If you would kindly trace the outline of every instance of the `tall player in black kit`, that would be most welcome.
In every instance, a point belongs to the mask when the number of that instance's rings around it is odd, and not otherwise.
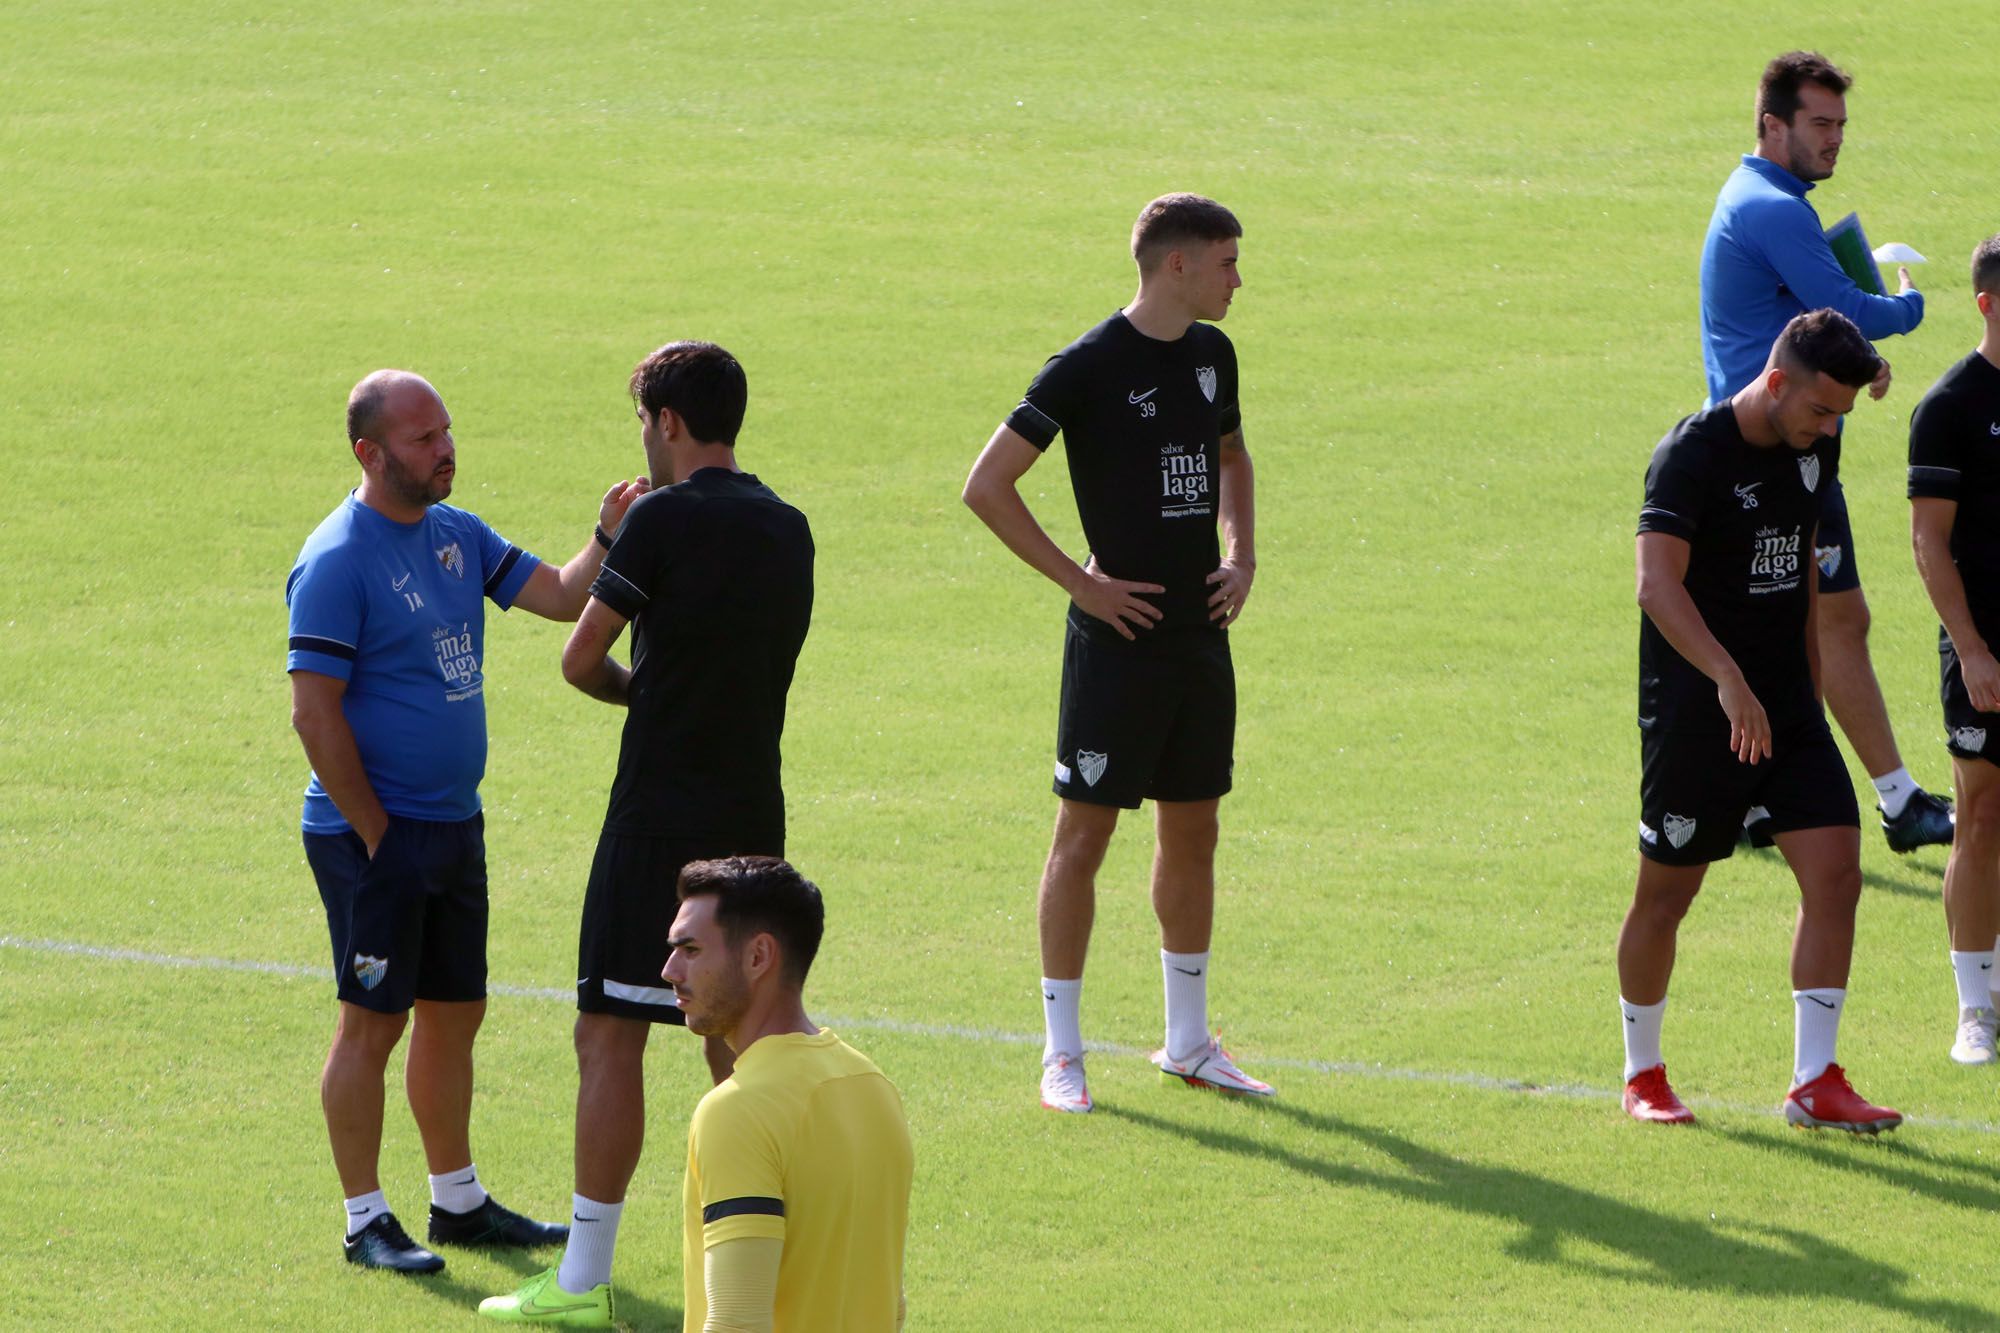
[[[1637,540],[1643,778],[1639,876],[1616,950],[1626,1057],[1624,1108],[1642,1122],[1687,1123],[1694,1118],[1667,1083],[1659,1037],[1679,926],[1712,862],[1731,855],[1744,813],[1754,804],[1768,809],[1775,841],[1797,879],[1801,896],[1791,959],[1796,1057],[1784,1114],[1793,1124],[1874,1133],[1900,1124],[1901,1114],[1859,1098],[1834,1060],[1861,888],[1858,807],[1821,703],[1814,620],[1818,585],[1811,572],[1822,490],[1838,476],[1841,420],[1880,369],[1880,359],[1849,319],[1821,309],[1788,322],[1757,379],[1729,399],[1683,420],[1657,445],[1648,474]]]
[[[1240,1095],[1272,1096],[1271,1087],[1241,1071],[1208,1029],[1206,1004],[1219,799],[1231,786],[1236,695],[1226,629],[1240,616],[1255,569],[1253,471],[1243,440],[1234,349],[1218,328],[1236,288],[1239,223],[1222,205],[1197,195],[1171,193],[1146,205],[1132,230],[1140,287],[1133,301],[1050,359],[974,463],[963,499],[1017,556],[1069,593],[1054,790],[1061,799],[1038,902],[1046,1034],[1041,1091],[1043,1106],[1068,1113],[1090,1111],[1078,1014],[1081,979],[1094,912],[1094,882],[1121,810],[1156,803],[1152,899],[1161,930],[1167,1033],[1153,1060],[1165,1077]],[[1017,482],[1061,433],[1090,559],[1080,566],[1048,536],[1020,498]]]
[[[1947,371],[1916,407],[1910,426],[1908,492],[1912,502],[1912,538],[1918,570],[1940,619],[1941,697],[1957,795],[1958,827],[1945,874],[1944,898],[1958,1002],[1958,1028],[1949,1056],[1964,1065],[1996,1062],[1995,938],[2000,926],[2000,663],[1994,655],[2000,640],[2000,234],[1981,242],[1972,258],[1973,288],[1985,331],[1976,349]]]

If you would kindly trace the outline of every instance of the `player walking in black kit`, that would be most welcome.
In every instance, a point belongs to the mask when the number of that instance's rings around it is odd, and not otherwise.
[[[1020,404],[988,442],[965,483],[964,500],[1015,554],[1070,594],[1054,787],[1061,803],[1038,898],[1046,1036],[1041,1094],[1045,1107],[1089,1112],[1078,1014],[1081,979],[1094,911],[1094,880],[1121,811],[1154,800],[1157,836],[1151,896],[1161,929],[1167,1039],[1152,1060],[1165,1074],[1195,1086],[1268,1097],[1271,1087],[1241,1072],[1208,1029],[1206,999],[1218,802],[1230,788],[1236,699],[1226,629],[1239,617],[1255,571],[1253,473],[1242,435],[1234,347],[1218,328],[1236,288],[1239,223],[1222,205],[1196,195],[1172,194],[1148,203],[1134,227],[1131,249],[1141,275],[1136,299],[1046,362]],[[1091,559],[1081,567],[1051,540],[1021,500],[1016,483],[1060,432]]]
[[[1977,348],[1949,370],[1917,405],[1910,427],[1908,493],[1912,502],[1912,534],[1917,567],[1940,619],[1941,693],[1960,816],[1943,884],[1950,952],[1958,995],[1959,1024],[1950,1058],[1962,1064],[1994,1064],[1996,1016],[1993,969],[1996,930],[2000,930],[2000,669],[1992,645],[2000,641],[2000,234],[1981,242],[1972,256],[1972,279],[1985,333]]]
[[[1880,358],[1845,316],[1821,309],[1791,319],[1775,342],[1762,374],[1731,398],[1681,421],[1656,448],[1648,474],[1637,545],[1643,771],[1639,877],[1617,950],[1626,1057],[1624,1107],[1639,1120],[1682,1124],[1694,1118],[1669,1086],[1658,1048],[1678,926],[1700,888],[1708,863],[1730,856],[1746,809],[1761,804],[1802,893],[1791,960],[1795,1021],[1795,1069],[1783,1110],[1791,1123],[1873,1133],[1900,1124],[1901,1114],[1860,1099],[1834,1059],[1860,893],[1858,807],[1819,699],[1814,618],[1818,596],[1812,561],[1822,490],[1838,476],[1841,420],[1880,369]]]

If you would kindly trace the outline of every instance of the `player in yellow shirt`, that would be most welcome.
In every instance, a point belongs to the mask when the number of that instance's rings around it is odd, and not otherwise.
[[[914,1156],[898,1092],[869,1059],[806,1017],[801,989],[822,935],[823,909],[818,888],[777,857],[738,857],[692,864],[683,871],[664,978],[673,988],[693,1033],[722,1036],[737,1056],[734,1074],[704,1096],[690,1123],[684,1225],[686,1327],[691,1330],[891,1330],[902,1323],[902,1262]]]
[[[806,1017],[801,990],[823,934],[824,909],[818,888],[776,856],[743,856],[690,863],[682,870],[663,979],[671,986],[691,1033],[723,1038],[737,1057],[733,1074],[704,1095],[690,1123],[684,1222],[685,1329],[710,1333],[782,1333],[786,1330],[871,1333],[902,1327],[902,1268],[914,1155],[898,1091],[869,1059]],[[509,1321],[603,1328],[614,1326],[609,1283],[577,1296],[555,1287],[553,1268],[508,1297],[486,1303],[481,1312]]]

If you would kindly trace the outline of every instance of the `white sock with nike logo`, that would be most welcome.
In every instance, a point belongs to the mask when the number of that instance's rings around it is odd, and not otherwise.
[[[1620,997],[1620,1006],[1623,1022],[1625,1057],[1624,1078],[1629,1082],[1636,1074],[1663,1064],[1661,1053],[1661,1034],[1666,998],[1652,1005],[1636,1005]]]
[[[573,1295],[582,1295],[609,1281],[623,1203],[600,1203],[579,1194],[573,1196],[573,1214],[568,1241],[557,1274],[557,1286]]]
[[[430,1175],[431,1203],[437,1208],[454,1213],[466,1213],[478,1208],[488,1198],[488,1192],[478,1178],[475,1164],[468,1163],[465,1167],[447,1173]]]
[[[1081,1057],[1084,1052],[1080,1029],[1080,999],[1081,979],[1052,979],[1044,977],[1042,982],[1045,1016],[1045,1037],[1044,1060],[1058,1054]]]
[[[1878,805],[1884,815],[1891,819],[1898,818],[1904,811],[1910,799],[1921,789],[1905,767],[1900,767],[1892,772],[1871,780],[1878,794]]]
[[[346,1234],[350,1239],[362,1230],[377,1217],[390,1212],[383,1191],[378,1190],[345,1200],[345,1218]]]
[[[1979,1009],[1992,1007],[1991,985],[1994,956],[1993,952],[1953,951],[1949,955],[1955,978],[1960,1009]]]
[[[1837,1033],[1846,993],[1844,988],[1817,988],[1794,991],[1795,1013],[1795,1070],[1793,1084],[1795,1088],[1815,1079],[1835,1061]]]
[[[1174,953],[1162,949],[1161,954],[1165,995],[1165,1047],[1169,1058],[1178,1062],[1205,1047],[1210,1039],[1206,998],[1209,953]]]

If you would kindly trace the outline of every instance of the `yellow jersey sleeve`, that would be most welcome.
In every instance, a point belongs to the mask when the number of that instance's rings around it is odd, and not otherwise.
[[[784,1170],[776,1139],[753,1098],[708,1096],[698,1107],[690,1127],[690,1169],[698,1185],[704,1249],[731,1240],[748,1238],[785,1239]]]

